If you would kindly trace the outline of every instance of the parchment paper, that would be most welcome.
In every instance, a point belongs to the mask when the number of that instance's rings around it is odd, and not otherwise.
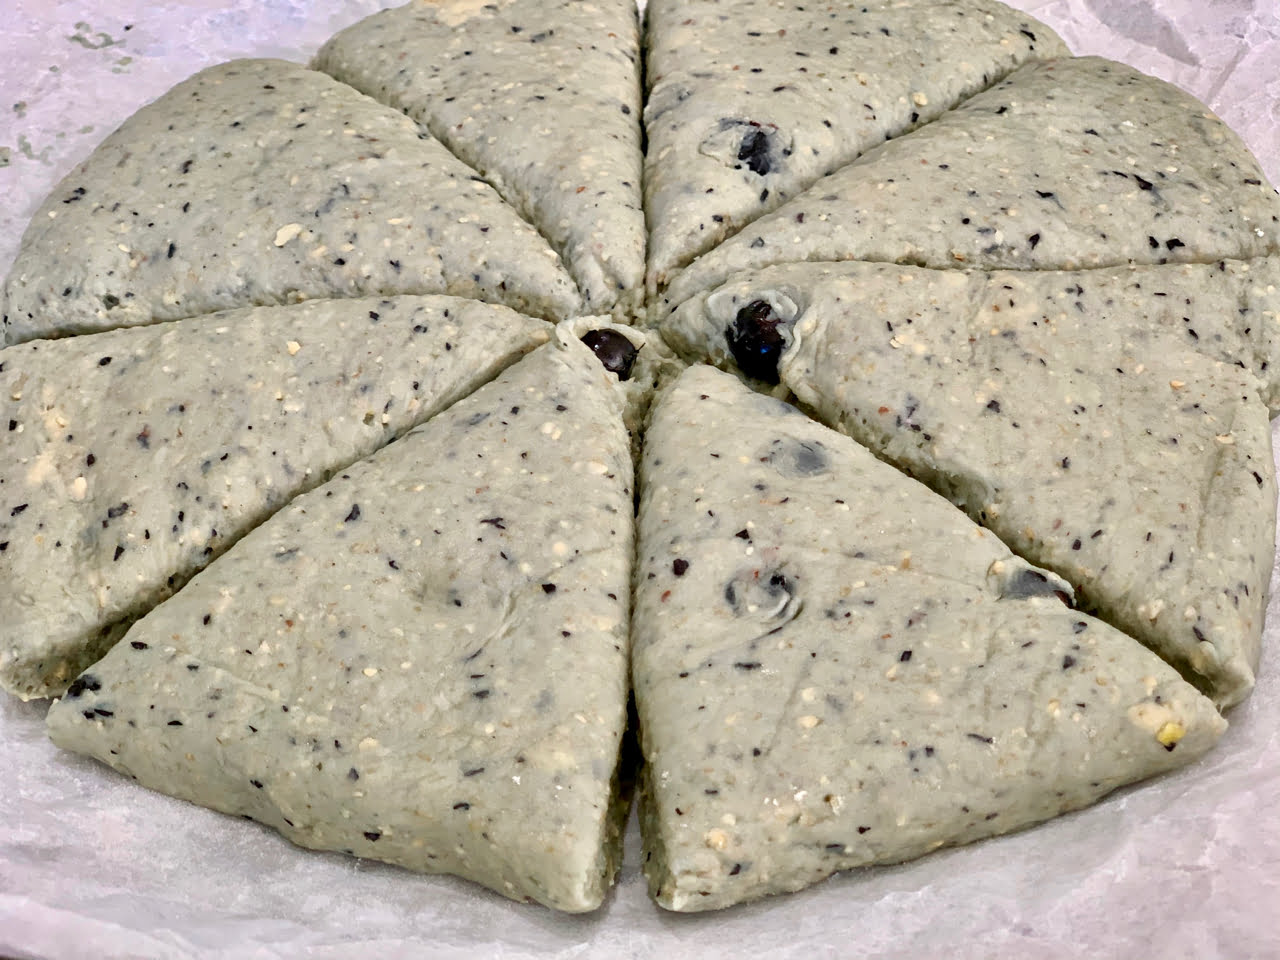
[[[341,856],[302,852],[265,828],[150,793],[106,768],[54,749],[42,733],[45,704],[0,697],[0,956],[23,958],[171,958],[596,957],[700,956],[1026,958],[1280,958],[1280,616],[1273,601],[1259,683],[1252,699],[1229,715],[1232,726],[1218,750],[1192,769],[1118,794],[1090,809],[1018,835],[935,855],[905,866],[847,874],[803,893],[720,913],[685,918],[663,913],[645,897],[633,822],[620,886],[598,914],[577,919],[511,903],[459,880],[425,877]],[[333,32],[383,5],[376,0],[61,0],[0,0],[0,274],[7,272],[25,222],[54,183],[133,110],[199,68],[232,57],[269,55],[304,60]],[[1274,0],[1013,0],[1060,31],[1076,52],[1108,55],[1173,81],[1206,101],[1251,143],[1273,183],[1280,182],[1280,10]]]

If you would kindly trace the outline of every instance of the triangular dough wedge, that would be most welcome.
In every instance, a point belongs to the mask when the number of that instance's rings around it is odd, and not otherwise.
[[[1140,644],[1060,602],[1067,585],[1011,555],[1002,543],[927,489],[877,460],[870,452],[769,397],[752,393],[729,375],[694,367],[656,404],[642,471],[633,672],[645,759],[641,804],[646,874],[657,902],[674,910],[704,910],[805,887],[841,869],[906,860],[941,847],[1012,831],[1088,804],[1124,784],[1188,763],[1212,747],[1226,726],[1210,702]]]
[[[333,37],[316,56],[315,67],[410,115],[485,177],[553,244],[581,289],[587,313],[613,312],[625,318],[639,311],[643,296],[645,224],[641,201],[640,67],[637,7],[632,0],[598,0],[590,5],[572,0],[500,0],[484,4],[470,0],[419,0],[366,18]]]
[[[203,70],[131,116],[53,191],[29,225],[5,289],[4,324],[9,342],[183,318],[229,308],[294,302],[310,298],[444,293],[500,303],[536,316],[558,319],[578,311],[580,297],[553,250],[484,182],[409,119],[318,72],[280,60],[240,60]]]
[[[618,380],[563,326],[555,339],[478,392],[279,512],[142,621],[48,712],[49,732],[58,745],[97,757],[154,789],[273,826],[295,843],[471,878],[507,896],[578,912],[598,907],[616,869],[622,824],[615,777],[626,718],[629,588],[633,549],[631,463]]]
[[[60,694],[75,675],[105,653],[121,631],[283,504],[453,403],[548,338],[549,325],[501,307],[446,296],[318,301],[287,307],[248,308],[194,319],[53,341],[36,341],[0,350],[0,395],[5,396],[7,428],[0,439],[0,685],[25,698]]]
[[[889,0],[832,6],[784,4],[773,0],[654,0],[648,4],[647,65],[650,95],[647,107],[646,205],[651,219],[649,284],[661,290],[672,273],[743,226],[874,146],[938,116],[1030,59],[1069,56],[1066,46],[1047,26],[995,0]]]
[[[740,270],[784,262],[858,260],[907,263],[939,268],[1071,269],[1136,263],[1197,262],[1268,255],[1280,250],[1280,198],[1238,136],[1190,95],[1122,64],[1090,57],[1028,65],[928,126],[869,152],[705,256],[671,283],[666,300],[668,308]]]
[[[742,276],[682,307],[667,328],[675,341],[725,364],[733,354],[726,338],[767,326],[777,338],[770,353],[777,378],[823,421],[849,434],[948,497],[1030,561],[1054,570],[1074,585],[1086,607],[1156,650],[1226,707],[1244,698],[1253,686],[1274,551],[1275,484],[1267,409],[1247,364],[1249,340],[1234,348],[1214,337],[1231,326],[1213,315],[1216,304],[1241,302],[1206,283],[1207,312],[1191,299],[1201,280],[1218,266],[1179,266],[1072,272],[937,271],[880,264],[790,264]]]

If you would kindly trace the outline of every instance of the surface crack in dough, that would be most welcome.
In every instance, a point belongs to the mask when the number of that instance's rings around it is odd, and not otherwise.
[[[1147,480],[1137,458],[1132,452],[1132,445],[1127,434],[1130,425],[1122,415],[1122,405],[1110,404],[1108,410],[1108,419],[1111,426],[1109,439],[1115,439],[1120,451],[1120,468],[1117,472],[1119,480],[1114,479],[1104,488],[1098,490],[1097,495],[1106,494],[1108,501],[1114,499],[1117,494],[1123,498],[1122,503],[1114,505],[1121,515],[1131,515],[1136,506],[1135,486],[1145,490]],[[1104,386],[1091,378],[1086,378],[1099,396],[1108,397],[1108,392]]]
[[[1227,460],[1228,444],[1219,442],[1214,455],[1208,467],[1197,504],[1198,504],[1195,541],[1197,550],[1204,550],[1204,538],[1209,518],[1209,506],[1213,501],[1213,495],[1221,474],[1223,466]],[[1232,411],[1231,419],[1221,436],[1234,437],[1238,415],[1238,411]]]
[[[812,669],[810,665],[802,662],[785,696],[782,700],[782,706],[777,720],[761,748],[762,755],[770,757],[773,753],[782,735],[791,707],[795,704],[800,692],[802,684],[809,678]]]
[[[466,657],[468,661],[479,657],[485,653],[490,644],[506,639],[510,636],[515,627],[515,622],[513,617],[514,607],[513,595],[511,591],[502,592],[501,609],[497,616],[499,621],[493,628],[486,632],[483,638]],[[432,485],[433,490],[440,490],[441,484],[436,483]],[[461,488],[467,485],[457,485]],[[470,485],[473,490],[475,485]]]
[[[777,745],[784,735],[784,731],[802,687],[811,677],[813,668],[810,663],[802,661],[796,672],[795,678],[779,710],[777,719],[771,731],[760,748],[763,761],[746,791],[747,796],[759,795],[761,791],[761,784],[767,779],[768,775],[784,766],[780,761],[787,759],[776,757]]]

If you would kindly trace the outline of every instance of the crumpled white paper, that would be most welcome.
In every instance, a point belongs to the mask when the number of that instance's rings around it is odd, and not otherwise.
[[[723,912],[690,917],[665,914],[646,898],[633,822],[620,884],[602,911],[583,918],[514,904],[458,879],[425,877],[348,857],[303,852],[267,829],[154,794],[96,763],[57,751],[43,736],[44,702],[25,704],[0,693],[0,956],[20,958],[383,958],[389,956],[544,958],[741,955],[772,957],[1123,958],[1234,958],[1280,955],[1280,614],[1272,603],[1259,683],[1252,699],[1229,715],[1231,727],[1217,751],[1189,770],[1117,794],[1094,807],[1021,834],[931,856],[907,865],[847,874],[803,893]],[[7,272],[26,222],[56,181],[135,108],[203,66],[238,56],[279,56],[304,61],[329,34],[384,5],[374,0],[122,0],[104,6],[83,0],[7,0],[0,48],[0,273]],[[1077,53],[1098,53],[1128,62],[1189,89],[1224,117],[1256,151],[1273,183],[1280,182],[1280,7],[1268,0],[1013,0],[1058,30]]]

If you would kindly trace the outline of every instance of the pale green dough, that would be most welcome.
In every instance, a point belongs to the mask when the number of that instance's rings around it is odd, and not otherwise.
[[[0,393],[7,401],[7,426],[0,438],[0,685],[24,698],[61,694],[74,676],[105,653],[120,632],[288,501],[463,397],[549,337],[550,325],[504,308],[443,296],[314,301],[294,306],[250,308],[186,320],[59,340],[30,342],[0,350]]]
[[[1246,367],[1270,341],[1270,332],[1255,341],[1234,329],[1236,304],[1254,299],[1253,320],[1274,326],[1275,295],[1249,278],[1274,272],[1274,264],[1232,265],[1236,283],[1207,279],[1219,266],[1170,266],[1070,272],[940,271],[881,264],[790,264],[743,275],[681,307],[664,329],[683,350],[731,363],[725,332],[746,304],[772,303],[788,340],[779,367],[782,384],[822,421],[849,434],[951,499],[1030,561],[1054,570],[1075,586],[1085,607],[1142,641],[1200,684],[1224,708],[1242,700],[1253,687],[1274,552],[1275,485],[1268,416],[1259,381]]]
[[[879,0],[843,5],[781,3],[776,0],[655,0],[648,4],[647,66],[650,93],[646,111],[648,146],[645,169],[646,206],[650,220],[649,290],[660,290],[680,267],[873,146],[932,120],[1029,60],[1069,56],[1066,46],[1045,24],[994,0]]]
[[[653,308],[661,317],[688,297],[723,282],[732,272],[784,262],[866,260],[946,268],[1077,269],[1138,263],[1209,262],[1224,258],[1246,259],[1280,252],[1280,199],[1239,137],[1190,95],[1122,64],[1089,57],[1025,65],[997,86],[970,99],[934,123],[884,145],[821,181],[780,209],[743,230],[680,274]]]
[[[618,382],[572,332],[561,327],[553,340],[447,411],[283,509],[143,619],[48,712],[49,732],[58,745],[97,757],[152,788],[270,825],[298,844],[379,859],[426,872],[459,874],[509,896],[576,912],[598,908],[617,868],[622,823],[616,775],[627,710],[629,581],[632,562],[632,468]]]
[[[409,119],[320,73],[280,60],[241,60],[205,69],[131,116],[56,188],[33,218],[3,290],[4,328],[8,343],[188,317],[234,307],[291,303],[311,298],[444,293],[498,303],[553,320],[580,312],[580,296],[553,250],[490,187]]]
[[[556,248],[581,289],[586,312],[632,317],[643,307],[645,223],[641,202],[641,105],[638,22],[634,0],[598,0],[587,5],[576,0],[420,1],[367,17],[336,35],[319,51],[314,66],[424,123],[443,144],[482,174]]]
[[[1268,413],[1280,413],[1280,198],[1240,139],[1189,94],[1117,62],[1073,56],[1052,29],[998,0],[649,0],[471,0],[411,0],[340,29],[307,66],[276,59],[235,60],[197,72],[127,119],[44,199],[0,293],[0,687],[23,699],[50,696],[49,737],[157,791],[268,825],[295,844],[472,880],[506,897],[576,913],[600,909],[618,874],[633,777],[638,780],[644,873],[656,902],[673,911],[707,911],[809,886],[841,870],[901,861],[1035,824],[1203,756],[1253,687],[1275,551],[1276,491]],[[623,762],[632,695],[645,764]]]
[[[910,859],[938,848],[1015,830],[1093,802],[1117,787],[1193,761],[1215,743],[1226,726],[1211,703],[1150,652],[1123,634],[1064,605],[1054,592],[1065,588],[1052,574],[1030,567],[952,506],[839,434],[707,367],[694,367],[656,403],[642,468],[633,673],[646,764],[641,799],[645,873],[657,902],[674,910],[705,910],[805,887],[841,869]]]

